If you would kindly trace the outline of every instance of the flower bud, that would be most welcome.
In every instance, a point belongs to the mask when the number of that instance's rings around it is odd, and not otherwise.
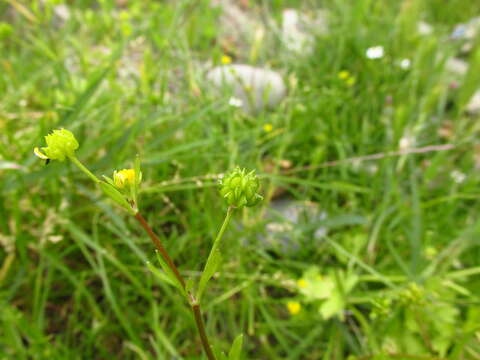
[[[127,186],[133,186],[135,182],[135,173],[134,169],[124,169],[119,171],[115,171],[113,175],[113,181],[116,187],[120,189],[122,189],[126,187]]]
[[[49,135],[45,136],[47,147],[42,147],[40,152],[38,147],[34,149],[34,154],[42,159],[51,160],[55,160],[64,161],[66,157],[71,157],[74,155],[74,151],[79,147],[79,145],[72,132],[65,129],[61,129],[55,130]]]
[[[260,185],[258,178],[255,174],[255,170],[247,173],[245,169],[241,169],[237,167],[225,176],[220,182],[221,186],[220,193],[227,201],[229,205],[236,207],[241,207],[245,206],[250,207],[254,206],[260,202],[263,198],[262,196],[257,193]]]

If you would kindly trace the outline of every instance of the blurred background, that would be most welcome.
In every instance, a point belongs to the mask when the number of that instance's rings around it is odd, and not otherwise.
[[[258,171],[265,200],[259,207],[238,211],[224,237],[222,267],[212,281],[204,299],[207,330],[213,343],[226,352],[236,335],[244,333],[244,359],[480,359],[480,229],[479,212],[480,124],[480,2],[469,0],[326,0],[208,0],[105,0],[100,1],[4,0],[0,5],[0,359],[203,359],[193,318],[178,292],[148,270],[147,261],[159,267],[151,243],[137,223],[104,197],[88,178],[69,162],[44,162],[33,156],[33,147],[44,146],[43,136],[56,127],[70,129],[81,143],[76,156],[98,176],[132,166],[135,155],[141,155],[143,178],[140,207],[186,277],[197,279],[228,207],[218,193],[218,178],[237,165]]]

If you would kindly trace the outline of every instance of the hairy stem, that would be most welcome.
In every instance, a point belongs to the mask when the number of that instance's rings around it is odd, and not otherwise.
[[[141,214],[138,211],[135,216],[135,217],[149,236],[157,249],[160,253],[162,257],[165,261],[176,277],[184,289],[186,288],[186,283],[184,279],[181,275],[173,261],[167,252],[159,238],[156,235]]]
[[[135,217],[147,233],[157,249],[186,292],[186,282],[178,270],[178,269],[169,255],[160,240],[153,231],[141,214],[138,211],[135,215]],[[193,295],[188,294],[189,298],[188,300],[194,316],[196,325],[200,336],[202,345],[209,360],[216,360],[208,340],[199,304]]]
[[[82,171],[96,183],[98,183],[101,181],[89,170],[74,156],[69,156],[69,159]]]
[[[203,347],[208,359],[211,360],[216,360],[215,355],[214,355],[210,345],[209,342],[206,332],[200,308],[200,304],[199,303],[195,302],[191,304],[191,305],[194,315],[198,331],[199,332],[202,344]]]

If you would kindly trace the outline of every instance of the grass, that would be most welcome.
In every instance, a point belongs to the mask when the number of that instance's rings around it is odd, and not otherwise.
[[[480,13],[480,5],[473,1],[405,0],[401,1],[338,0],[324,3],[330,14],[330,34],[317,38],[313,54],[293,57],[282,45],[274,28],[267,31],[252,60],[252,42],[234,43],[223,35],[217,23],[221,12],[206,1],[134,1],[122,7],[110,0],[70,2],[71,19],[64,23],[53,11],[55,2],[10,0],[0,3],[0,94],[0,265],[0,359],[202,359],[194,320],[179,294],[146,266],[147,260],[159,268],[150,241],[136,223],[104,198],[72,164],[53,162],[46,166],[35,158],[32,151],[52,128],[65,127],[75,133],[81,145],[76,155],[99,176],[132,165],[135,154],[142,156],[143,181],[140,206],[185,276],[197,279],[227,208],[217,192],[215,176],[236,165],[258,169],[266,199],[262,206],[236,215],[224,238],[222,270],[204,295],[207,331],[214,343],[226,351],[237,334],[244,333],[244,359],[479,359],[480,287],[478,197],[478,117],[466,115],[465,106],[478,84],[480,50],[477,45],[465,59],[471,66],[466,76],[453,77],[444,63],[458,52],[461,45],[446,38],[456,24]],[[288,97],[275,109],[251,117],[228,105],[228,98],[213,96],[204,80],[205,63],[218,63],[225,52],[238,61],[280,70],[289,85]],[[284,198],[310,202],[329,215],[325,220],[300,222],[282,234],[304,245],[289,252],[262,245],[261,238],[267,236],[272,203]],[[282,8],[293,7],[309,12],[317,7],[314,1],[249,1],[250,17],[281,19]],[[348,159],[398,151],[401,139],[411,139],[414,147],[451,144],[449,148],[352,162]],[[365,58],[366,48],[382,44],[386,55],[377,61]],[[422,19],[434,27],[429,35],[418,34],[416,24]],[[288,314],[287,301],[299,301],[302,310],[296,315]],[[329,234],[320,241],[314,241],[313,231],[324,225]],[[346,69],[356,80],[350,87],[337,74]],[[404,57],[412,61],[407,71],[396,64]],[[457,173],[467,176],[461,183],[454,180]],[[332,317],[321,316],[330,308]],[[300,278],[309,286],[299,287]]]

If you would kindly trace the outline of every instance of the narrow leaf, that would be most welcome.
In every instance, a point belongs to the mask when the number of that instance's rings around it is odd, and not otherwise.
[[[208,282],[214,274],[218,267],[221,261],[221,255],[219,250],[216,250],[212,255],[212,256],[208,258],[204,271],[201,276],[199,283],[198,291],[197,296],[199,302],[205,289]]]
[[[243,334],[239,334],[235,339],[229,352],[228,359],[231,360],[240,360],[240,358],[243,342]]]
[[[169,283],[174,286],[186,297],[187,295],[182,285],[177,278],[173,272],[162,257],[157,250],[155,250],[157,258],[165,274],[168,278],[169,279]]]
[[[114,187],[106,182],[101,181],[99,184],[101,188],[105,195],[109,197],[120,206],[129,212],[130,214],[135,215],[134,211],[128,202],[122,194]]]
[[[223,352],[216,346],[212,346],[212,350],[214,353],[216,359],[219,360],[228,360],[228,359],[224,352]]]

